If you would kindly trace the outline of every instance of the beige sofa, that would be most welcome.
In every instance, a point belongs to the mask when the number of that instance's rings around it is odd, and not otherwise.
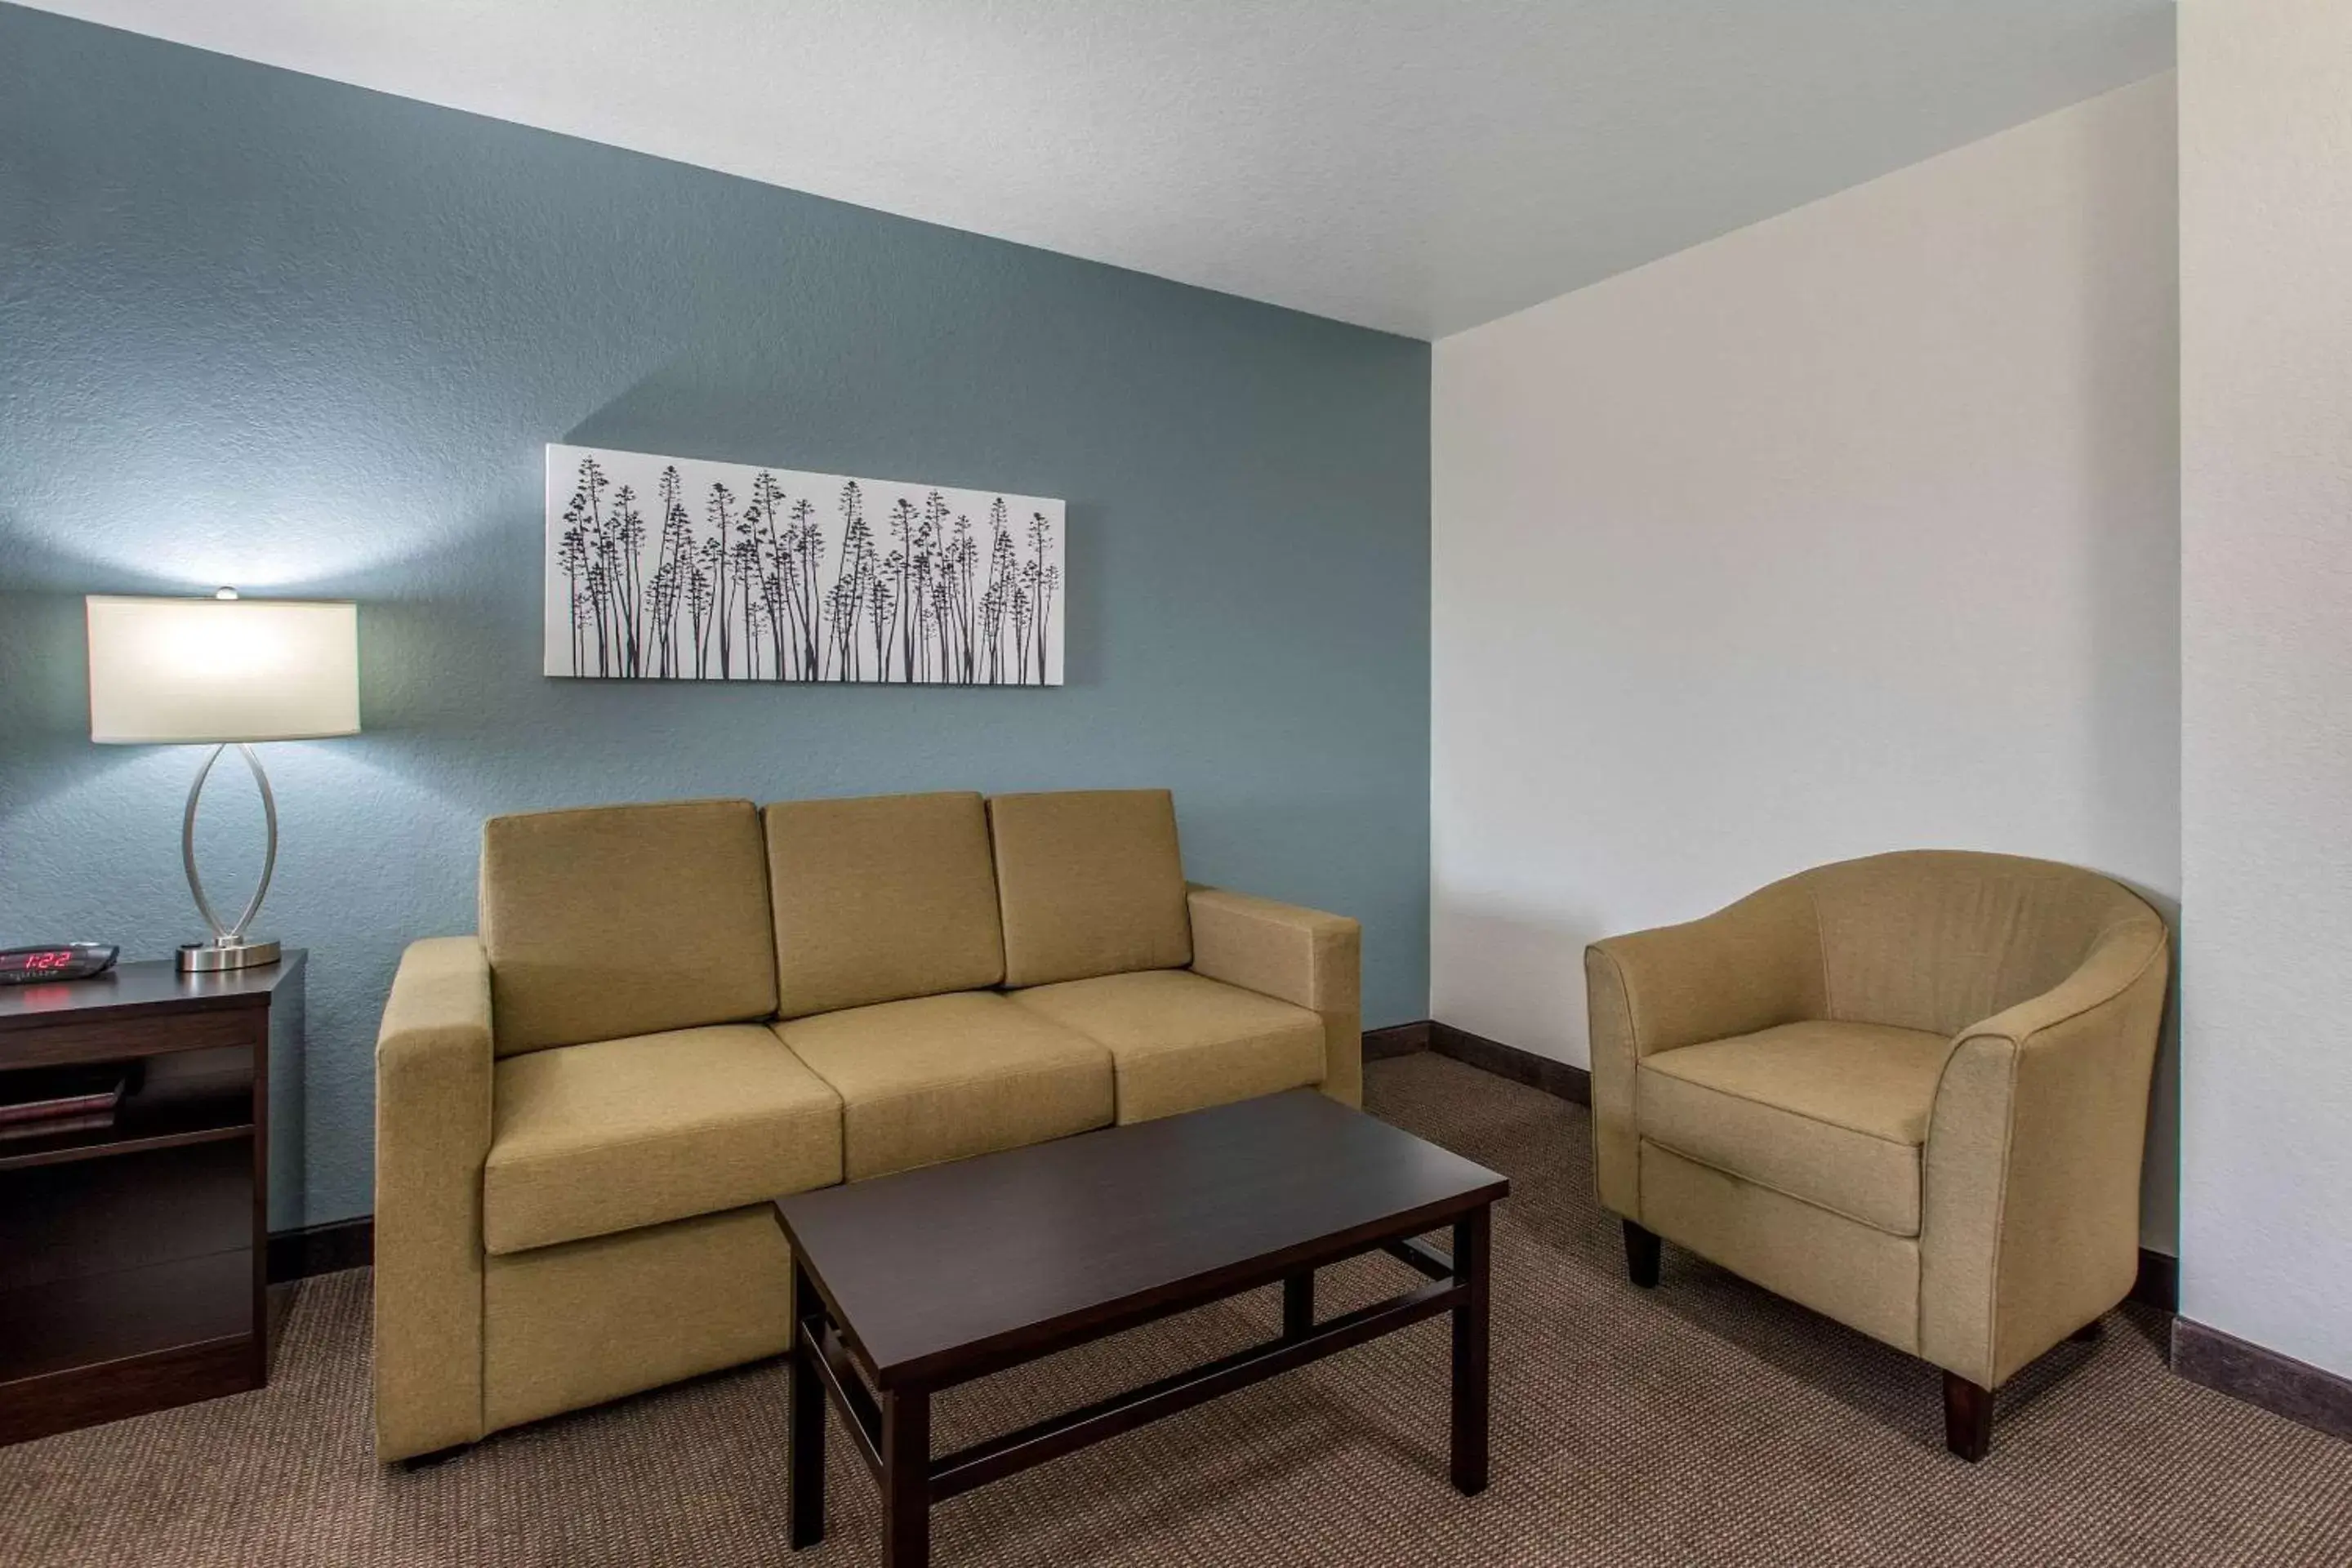
[[[1171,796],[1143,790],[1011,795],[949,794],[753,805],[722,801],[618,806],[493,818],[483,834],[478,935],[419,941],[405,952],[385,1007],[377,1051],[374,1370],[377,1452],[387,1461],[463,1445],[499,1429],[786,1349],[788,1257],[765,1200],[784,1194],[1309,1085],[1352,1105],[1360,1100],[1359,928],[1351,920],[1183,882]]]
[[[1980,854],[1912,851],[1825,866],[1783,880],[1699,921],[1596,942],[1587,953],[1597,1169],[1601,1200],[1625,1219],[1629,1269],[1639,1285],[1657,1282],[1659,1236],[1946,1371],[1947,1444],[1970,1460],[1988,1451],[1992,1390],[2067,1335],[2083,1331],[2131,1290],[2137,1263],[2138,1197],[2150,1079],[2168,976],[2167,929],[2155,910],[2127,889],[2097,874],[2048,862]]]

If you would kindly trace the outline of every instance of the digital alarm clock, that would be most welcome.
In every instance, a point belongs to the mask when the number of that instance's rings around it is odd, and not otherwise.
[[[80,942],[71,942],[0,949],[0,984],[76,980],[101,973],[115,964],[120,949],[113,945]]]

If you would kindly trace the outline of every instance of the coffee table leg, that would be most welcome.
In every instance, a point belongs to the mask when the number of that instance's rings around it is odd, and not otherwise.
[[[884,1526],[883,1557],[887,1568],[928,1568],[929,1558],[929,1516],[930,1468],[929,1395],[927,1389],[886,1390],[882,1396],[882,1435]]]
[[[1312,1268],[1286,1278],[1283,1282],[1283,1333],[1286,1338],[1295,1338],[1305,1334],[1315,1326],[1315,1275]]]
[[[1490,1206],[1484,1205],[1455,1223],[1453,1240],[1454,1279],[1469,1287],[1469,1298],[1452,1311],[1452,1396],[1451,1479],[1456,1489],[1467,1496],[1483,1492],[1488,1482]]]
[[[820,1300],[795,1258],[793,1268],[792,1310],[793,1334],[789,1395],[789,1541],[795,1551],[819,1543],[824,1536],[826,1394],[816,1367],[816,1333],[824,1321]]]

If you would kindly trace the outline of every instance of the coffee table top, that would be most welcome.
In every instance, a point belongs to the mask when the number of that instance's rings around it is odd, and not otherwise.
[[[1505,1177],[1307,1089],[776,1199],[778,1219],[854,1352],[879,1384],[977,1374],[1097,1327],[1105,1331],[1270,1280],[1313,1258],[1444,1224],[1508,1194]]]

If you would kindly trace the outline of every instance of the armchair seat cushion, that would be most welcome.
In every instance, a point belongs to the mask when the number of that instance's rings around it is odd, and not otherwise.
[[[840,1100],[832,1089],[761,1025],[724,1025],[548,1048],[502,1058],[495,1067],[493,1131],[483,1175],[483,1228],[486,1251],[501,1255],[728,1209],[837,1182],[843,1168]]]
[[[1102,1046],[994,993],[963,992],[880,1004],[780,1022],[772,1029],[841,1098],[845,1176],[851,1180],[1034,1143],[1108,1125],[1113,1117],[1112,1058]]]
[[[1693,1160],[1900,1237],[1920,1234],[1921,1157],[1938,1081],[1953,1042],[1937,1034],[1869,1024],[1809,1021],[1654,1053],[1641,1061],[1635,1090],[1635,1115],[1642,1138]]]
[[[1321,1083],[1325,1070],[1324,1021],[1311,1010],[1184,970],[1160,970],[1104,976],[1034,987],[1012,993],[1013,1001],[1098,1042],[1109,1051],[1115,1068],[1117,1121],[1129,1123]]]

